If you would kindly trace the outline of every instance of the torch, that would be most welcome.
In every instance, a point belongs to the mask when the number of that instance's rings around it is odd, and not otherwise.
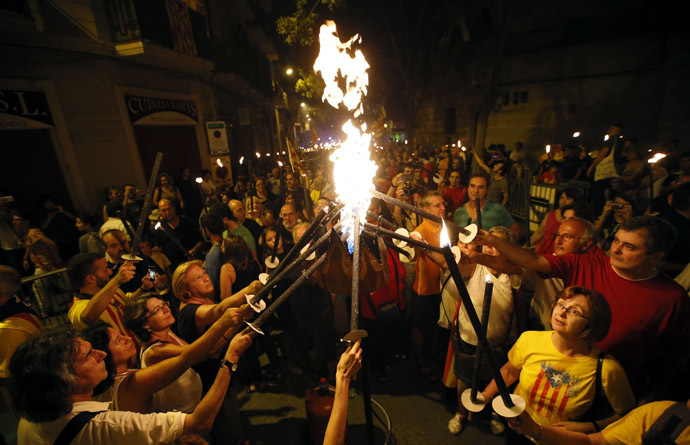
[[[152,207],[154,189],[162,161],[163,153],[158,152],[156,156],[147,188],[144,202],[139,219],[136,232],[132,240],[130,251],[130,254],[121,256],[126,260],[133,261],[141,261],[141,258],[137,256],[139,248],[139,242],[143,234],[145,224]]]
[[[472,412],[478,412],[483,410],[486,402],[483,398],[479,399],[477,397],[481,366],[483,359],[483,350],[480,343],[476,348],[475,362],[473,372],[471,388],[464,391],[461,396],[461,400],[466,409]],[[482,310],[482,318],[481,322],[484,336],[487,333],[493,288],[493,283],[488,273],[487,275]]]
[[[318,269],[324,263],[327,258],[327,255],[322,255],[306,270],[302,272],[302,275],[296,280],[274,301],[272,305],[261,314],[257,318],[253,323],[246,322],[249,327],[258,334],[265,335],[261,328],[262,324],[288,299],[290,295],[302,285],[306,279]],[[330,231],[324,235],[326,242],[330,236]],[[265,286],[262,290],[267,288],[269,286]],[[249,302],[248,302],[251,307],[253,305]]]
[[[649,207],[650,213],[652,210],[653,201],[654,195],[654,186],[653,167],[658,161],[666,157],[668,155],[661,153],[655,153],[648,161],[647,167],[647,171],[649,178],[649,190],[650,198]]]
[[[500,396],[495,398],[492,404],[495,411],[500,415],[507,418],[516,417],[524,411],[525,405],[525,401],[519,396],[509,393],[500,371],[500,367],[493,351],[483,330],[470,296],[465,285],[460,271],[450,248],[450,241],[444,229],[441,233],[441,242],[443,254],[459,293],[462,301],[478,340],[478,347],[481,347],[486,355],[488,365],[498,389]]]
[[[416,207],[415,206],[396,199],[388,195],[375,190],[370,190],[372,195],[386,202],[390,203],[417,214],[436,223],[443,223],[445,228],[445,221],[441,218],[437,216]],[[471,242],[475,237],[477,233],[477,227],[475,224],[471,224],[464,228],[452,223],[447,224],[459,233],[459,240],[466,244]]]
[[[201,177],[196,177],[195,181],[198,185],[198,187],[204,208],[206,208],[206,204],[207,202],[205,194],[202,187],[203,178]]]
[[[282,229],[282,217],[279,217],[277,224],[277,228],[273,247],[271,250],[271,255],[265,259],[265,265],[269,268],[273,269],[279,265],[279,261],[276,257],[276,252],[281,239]]]

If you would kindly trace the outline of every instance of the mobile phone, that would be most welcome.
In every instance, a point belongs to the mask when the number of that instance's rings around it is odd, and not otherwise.
[[[155,280],[157,275],[155,270],[153,269],[149,269],[148,274],[148,278],[153,281]]]

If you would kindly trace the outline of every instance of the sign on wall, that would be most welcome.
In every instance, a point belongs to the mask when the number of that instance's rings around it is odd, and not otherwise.
[[[198,113],[196,103],[191,101],[140,96],[125,95],[125,103],[130,121],[133,125],[197,125],[198,121]]]
[[[216,121],[214,122],[207,122],[206,124],[209,147],[210,154],[215,155],[229,152],[229,148],[227,135],[225,122],[221,121]]]
[[[3,90],[0,90],[0,130],[13,130],[32,129],[53,128],[54,124],[44,91],[18,90]]]

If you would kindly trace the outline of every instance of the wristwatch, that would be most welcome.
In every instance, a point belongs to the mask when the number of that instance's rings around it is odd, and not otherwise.
[[[238,364],[237,363],[233,363],[223,358],[220,362],[220,368],[224,367],[228,369],[232,372],[236,372],[238,368]]]

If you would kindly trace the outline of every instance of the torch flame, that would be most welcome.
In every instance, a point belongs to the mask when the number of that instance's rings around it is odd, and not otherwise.
[[[257,158],[260,158],[261,156],[262,155],[258,152],[255,153],[255,154]]]
[[[578,131],[577,131],[575,132],[574,132],[572,137],[575,138],[579,137],[582,134]]]
[[[546,153],[548,154],[550,151],[551,147],[550,145],[546,145]]]
[[[361,130],[355,127],[351,119],[341,127],[347,137],[340,147],[329,157],[334,164],[333,176],[339,199],[346,204],[340,214],[344,230],[348,235],[348,244],[352,252],[353,242],[354,218],[358,217],[361,223],[365,222],[366,211],[369,206],[371,197],[369,191],[378,166],[370,158],[371,135],[366,133],[366,124],[361,125]],[[360,50],[356,50],[353,57],[347,51],[355,40],[362,41],[357,34],[345,43],[340,41],[336,34],[336,24],[328,20],[320,29],[320,51],[314,65],[315,72],[319,72],[326,84],[322,99],[337,109],[342,102],[355,118],[363,114],[362,96],[367,94],[368,77],[367,70],[369,66]],[[345,94],[338,85],[339,74],[345,81]]]
[[[450,247],[451,244],[450,239],[445,222],[446,221],[442,220],[442,229],[440,235],[440,242],[439,246],[443,248],[448,247]]]
[[[608,141],[609,140],[609,136],[607,133],[604,137],[604,141]]]
[[[195,179],[196,183],[201,184],[203,181],[204,180],[200,177],[198,177]]]
[[[240,165],[242,165],[244,160],[244,156],[242,156],[239,161]]]
[[[489,274],[487,274],[485,278],[485,281],[487,284],[492,283],[491,275]]]
[[[283,167],[283,163],[280,161],[278,161],[278,165],[281,167]]]
[[[655,153],[648,161],[648,163],[653,164],[666,157],[668,155],[661,153]]]
[[[325,25],[321,25],[319,38],[320,44],[320,52],[314,64],[314,70],[320,73],[326,84],[321,101],[326,101],[336,109],[342,102],[350,112],[354,110],[354,117],[360,116],[363,112],[361,100],[363,94],[367,95],[368,75],[367,70],[369,66],[360,50],[356,50],[353,58],[346,52],[356,40],[361,43],[358,33],[345,43],[340,42],[336,34],[336,23],[328,20]],[[345,78],[346,94],[338,85],[338,71]]]
[[[220,159],[216,159],[218,160],[216,161],[218,166],[222,168],[223,166],[223,164]]]
[[[159,221],[156,225],[155,223],[154,230],[158,230],[161,226],[161,224]]]

